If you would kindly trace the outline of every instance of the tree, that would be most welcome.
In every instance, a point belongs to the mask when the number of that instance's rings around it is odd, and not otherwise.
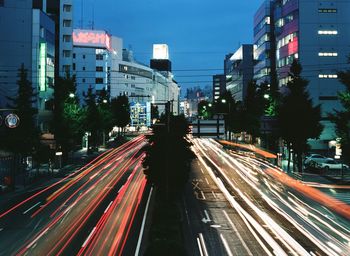
[[[297,165],[300,172],[302,171],[302,155],[307,149],[307,140],[313,138],[318,138],[323,128],[320,122],[321,118],[321,110],[320,105],[314,106],[307,89],[309,81],[301,77],[302,67],[295,59],[291,65],[290,72],[291,79],[287,84],[288,92],[282,96],[280,105],[278,111],[278,120],[281,136],[287,144],[289,154],[288,161],[290,164],[290,151],[292,148],[297,157]],[[289,170],[289,163],[288,168]]]
[[[168,113],[162,117],[160,122],[153,127],[153,134],[149,138],[149,145],[146,149],[146,156],[143,162],[144,172],[148,180],[155,185],[159,194],[163,196],[165,200],[173,199],[180,195],[188,179],[191,161],[194,157],[193,153],[190,148],[190,143],[185,138],[189,131],[189,126],[184,116],[170,116],[168,121]]]
[[[211,118],[212,114],[211,102],[210,104],[207,100],[203,100],[198,103],[198,116],[204,118],[202,119],[207,119]]]
[[[241,117],[243,129],[245,131],[249,134],[254,138],[260,136],[260,122],[261,118],[264,113],[266,103],[266,99],[264,97],[266,90],[265,88],[259,88],[254,80],[248,84],[246,97],[243,101],[242,109],[241,113]]]
[[[37,148],[39,144],[39,132],[36,125],[36,115],[38,111],[34,106],[36,102],[37,93],[35,93],[31,83],[27,77],[27,69],[24,68],[24,64],[23,63],[18,71],[19,80],[17,81],[18,89],[17,97],[12,98],[8,97],[10,102],[9,107],[15,109],[20,121],[19,127],[12,129],[8,130],[8,135],[5,139],[5,144],[10,151],[24,156],[31,154],[33,152],[33,148]]]
[[[113,124],[111,106],[110,98],[108,92],[104,89],[102,90],[101,90],[97,98],[98,110],[98,114],[100,118],[101,124],[100,128],[102,132],[102,144],[105,145],[106,139],[106,134],[108,134],[108,132],[112,130],[113,126]]]
[[[239,103],[235,101],[230,91],[225,91],[221,97],[219,98],[215,104],[215,108],[217,113],[222,113],[224,114],[225,124],[225,130],[230,132],[229,133],[229,138],[231,141],[231,133],[236,133],[241,131],[241,122],[239,119],[238,113],[238,109]]]
[[[337,136],[342,140],[340,140],[342,151],[342,157],[348,162],[350,162],[350,70],[338,72],[338,76],[339,80],[345,87],[344,91],[338,93],[338,97],[343,108],[342,110],[334,110],[334,113],[329,114],[330,120],[335,124],[336,132]],[[350,64],[350,56],[348,61]]]
[[[85,104],[85,106],[84,111],[85,109],[84,126],[85,130],[89,133],[88,140],[88,152],[90,152],[90,148],[95,149],[97,148],[98,144],[98,132],[102,129],[101,120],[97,106],[96,101],[96,95],[93,91],[91,85],[88,89],[87,93],[83,93]]]
[[[124,129],[130,122],[130,106],[129,101],[127,96],[123,95],[112,99],[111,104],[113,120],[116,126],[120,128],[118,131],[118,135],[120,135],[120,130],[124,130]]]
[[[83,111],[79,104],[79,100],[76,95],[76,89],[75,76],[72,77],[67,73],[65,77],[58,77],[55,84],[54,93],[54,112],[53,125],[53,130],[55,137],[57,150],[61,150],[63,153],[63,158],[64,162],[67,160],[68,152],[72,150],[77,143],[80,143],[81,138],[83,134]]]
[[[151,120],[158,119],[159,119],[159,110],[157,105],[153,104],[151,104]]]

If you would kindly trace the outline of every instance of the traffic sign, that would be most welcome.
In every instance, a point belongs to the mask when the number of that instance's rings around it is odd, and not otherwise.
[[[15,114],[11,113],[12,114],[8,114],[5,118],[5,125],[9,128],[15,128],[19,126],[20,121],[19,117]]]

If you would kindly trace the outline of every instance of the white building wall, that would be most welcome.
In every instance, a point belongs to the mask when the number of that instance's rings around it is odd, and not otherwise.
[[[60,66],[59,68],[60,72],[60,76],[65,76],[66,71],[68,71],[72,74],[72,64],[73,58],[72,60],[73,45],[72,38],[71,38],[73,31],[73,0],[61,0],[60,3],[60,48],[59,52],[60,56]],[[64,21],[70,21],[71,25],[67,27],[67,22]],[[64,41],[69,37],[71,37],[70,41]],[[63,53],[67,52],[71,53],[68,56]],[[68,10],[68,6],[70,6],[70,10]]]
[[[299,56],[300,62],[303,68],[303,76],[310,81],[308,89],[313,100],[314,104],[321,104],[322,110],[322,115],[325,119],[329,113],[336,109],[341,109],[340,103],[337,99],[337,93],[344,90],[344,86],[339,82],[335,75],[340,70],[348,69],[347,58],[350,52],[350,15],[350,1],[313,1],[299,0]],[[320,138],[325,144],[326,147],[327,141],[335,138],[335,133],[333,125],[328,121],[323,121],[325,128]],[[336,31],[337,34],[319,34],[319,31]],[[318,56],[325,53],[334,53],[333,56]],[[334,12],[321,12],[322,9],[327,9],[334,10]],[[327,74],[327,77],[322,76]]]

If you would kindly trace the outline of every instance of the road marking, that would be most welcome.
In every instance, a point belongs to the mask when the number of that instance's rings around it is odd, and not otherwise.
[[[114,201],[111,201],[105,210],[104,213],[106,213],[109,209],[113,202]]]
[[[204,175],[204,172],[202,168],[200,168],[201,171]]]
[[[202,199],[205,200],[206,200],[206,198],[202,190],[200,191],[201,193]]]
[[[147,200],[145,211],[142,222],[140,231],[138,240],[137,245],[135,252],[135,256],[139,256],[141,244],[144,230],[145,227],[146,217],[148,213],[148,210],[152,193],[153,189],[153,187],[152,186]]]
[[[94,227],[85,241],[82,246],[82,248],[86,246],[91,237],[92,236],[96,229],[96,227]]]
[[[208,256],[209,256],[205,243],[204,238],[202,233],[199,233],[199,237],[202,250],[203,250],[203,254],[201,255]]]
[[[205,179],[208,185],[210,185],[208,179],[206,177]]]
[[[192,181],[193,188],[194,190],[198,188],[199,189],[200,189],[199,186],[199,181],[195,182],[197,183],[193,182]]]
[[[222,226],[220,225],[210,225],[210,227],[215,228],[220,228]]]
[[[233,254],[228,245],[227,241],[220,232],[220,237],[222,241],[226,251],[228,255],[229,256],[233,256]]]
[[[253,255],[249,248],[241,236],[236,227],[230,218],[225,210],[223,210],[223,212],[226,218],[237,235],[243,246],[246,250],[248,254],[248,255],[253,256]]]
[[[201,256],[203,256],[203,253],[200,240],[201,239],[197,238],[197,242],[199,250]]]
[[[42,203],[40,202],[38,202],[38,203],[34,205],[22,213],[24,214],[24,215],[34,208],[40,204]]]
[[[207,211],[208,210],[204,210],[205,217],[202,219],[202,222],[206,223],[211,222],[211,220],[209,215]]]
[[[215,199],[217,199],[217,198],[216,194],[212,191],[211,191]]]

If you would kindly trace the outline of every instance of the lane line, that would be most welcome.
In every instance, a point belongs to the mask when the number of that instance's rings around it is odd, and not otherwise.
[[[34,208],[40,204],[42,203],[40,202],[37,203],[22,213],[24,214],[24,215]]]
[[[253,256],[253,255],[249,248],[241,236],[236,227],[229,216],[228,215],[226,211],[224,209],[223,212],[226,218],[237,235],[243,246],[246,250],[248,254],[248,255]]]
[[[200,169],[202,173],[203,175],[204,173],[204,172],[202,168],[200,168]]]
[[[230,248],[229,247],[227,240],[225,239],[222,233],[220,233],[220,237],[222,241],[227,254],[229,255],[227,256],[233,256],[233,254]]]
[[[210,184],[207,178],[205,178],[206,181],[209,186]]]
[[[153,187],[152,186],[147,200],[145,211],[142,222],[141,227],[141,228],[140,232],[136,249],[135,254],[135,256],[139,256],[141,244],[144,230],[145,227],[146,217],[148,213],[148,210],[152,193],[153,189]]]
[[[217,198],[216,194],[212,191],[211,191],[215,199],[217,199]]]
[[[203,200],[206,200],[206,198],[202,190],[200,191],[202,196]]]
[[[203,251],[203,255],[205,256],[209,256],[206,246],[204,238],[202,233],[199,233],[199,237]]]
[[[197,243],[199,250],[201,256],[204,256],[201,245],[200,239],[197,237]]]

